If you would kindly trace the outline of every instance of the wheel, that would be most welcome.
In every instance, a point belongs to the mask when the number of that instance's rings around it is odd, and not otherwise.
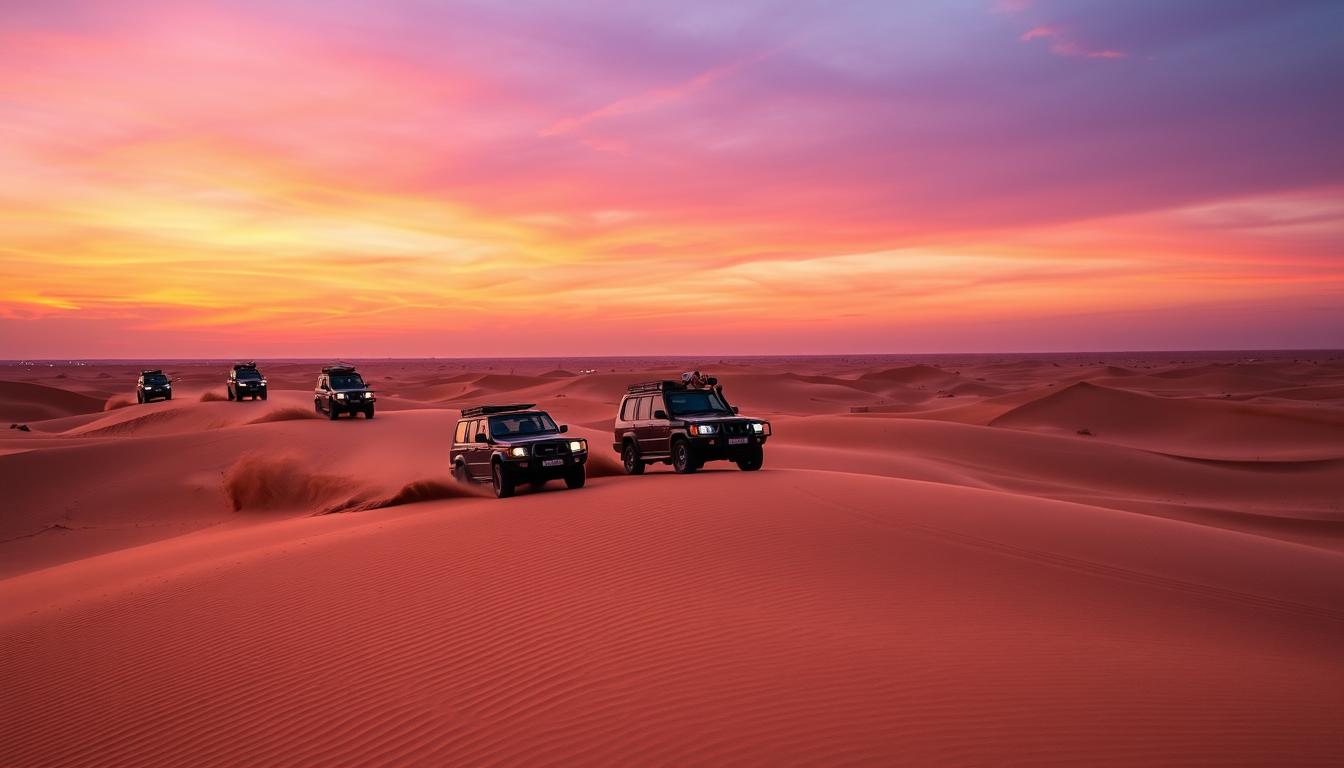
[[[145,402],[144,396],[142,392],[137,391],[136,395],[138,404],[144,404]]]
[[[227,401],[234,401],[235,397],[234,392],[232,388],[226,388]],[[241,401],[240,397],[238,401]]]
[[[167,401],[173,400],[172,399],[172,394],[170,391],[163,399]]]
[[[622,452],[622,460],[625,473],[629,475],[639,475],[644,473],[646,466],[644,462],[639,458],[636,448],[633,442],[627,442],[624,446]]]
[[[327,408],[328,408],[327,413],[330,420],[336,420],[338,417],[338,410],[334,404],[328,403]]]
[[[374,418],[374,406],[370,406],[363,410],[366,419],[371,420]]]
[[[586,473],[583,465],[577,465],[566,472],[564,479],[565,484],[568,489],[575,489],[582,488],[586,481]]]
[[[452,473],[454,481],[460,484],[467,484],[471,481],[464,462],[459,462],[454,465]]]
[[[756,447],[755,449],[739,456],[736,460],[737,466],[743,471],[755,471],[760,469],[763,464],[763,449]]]
[[[315,412],[319,415],[323,413],[323,409],[320,400],[315,398],[314,403]]]
[[[497,461],[492,464],[492,484],[494,492],[497,498],[507,498],[513,496],[515,492],[515,479],[510,471],[504,466],[502,462]]]
[[[678,440],[672,446],[672,464],[675,472],[681,474],[687,474],[695,472],[700,466],[696,459],[692,448],[687,440]]]
[[[264,400],[263,401],[267,400],[267,393],[266,391],[262,391],[260,395],[260,399]]]

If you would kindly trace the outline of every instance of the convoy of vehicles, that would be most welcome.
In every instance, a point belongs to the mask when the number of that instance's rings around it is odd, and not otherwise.
[[[260,373],[255,362],[235,363],[230,370],[227,385],[227,399],[231,401],[241,401],[245,398],[267,400],[267,381]]]
[[[773,432],[769,421],[741,416],[737,407],[729,404],[716,378],[687,373],[679,380],[659,380],[630,384],[619,404],[613,426],[613,448],[620,454],[626,474],[641,475],[650,463],[669,464],[677,474],[691,474],[711,461],[731,461],[744,471],[758,471],[764,464],[764,446]],[[537,488],[559,478],[572,490],[586,485],[587,439],[567,437],[568,425],[558,425],[546,410],[536,410],[534,404],[478,405],[462,410],[453,437],[449,460],[453,477],[461,483],[489,483],[498,498],[512,497],[521,483]],[[314,409],[334,421],[343,413],[374,419],[376,396],[353,365],[323,366],[313,392]],[[227,400],[268,399],[267,381],[253,361],[233,364],[227,384]],[[142,370],[135,387],[139,403],[172,399],[172,381],[160,369]]]
[[[137,380],[136,389],[137,402],[143,404],[156,399],[172,400],[172,387],[171,380],[159,369],[142,370]]]
[[[534,404],[480,406],[464,409],[455,430],[450,457],[453,476],[460,482],[490,482],[496,497],[505,498],[514,495],[516,487],[523,482],[538,487],[553,479],[563,479],[568,489],[582,488],[586,480],[587,440],[565,437],[569,426],[557,424],[545,410],[534,410]]]
[[[343,413],[355,414],[363,413],[366,419],[374,419],[376,399],[374,393],[367,385],[355,367],[348,365],[323,367],[314,390],[314,408],[320,414],[325,413],[331,420],[335,420]]]
[[[630,385],[618,409],[614,424],[614,449],[620,453],[626,474],[641,475],[649,463],[657,462],[671,465],[678,474],[694,473],[708,461],[731,460],[743,471],[758,471],[763,465],[763,447],[772,432],[768,421],[739,416],[738,408],[728,403],[717,380],[711,377],[702,379],[697,374],[694,379],[652,381]]]

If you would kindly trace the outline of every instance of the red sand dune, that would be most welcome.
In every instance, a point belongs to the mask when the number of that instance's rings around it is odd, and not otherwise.
[[[1250,367],[1227,355],[983,357],[687,361],[664,360],[374,361],[361,366],[385,395],[377,420],[318,421],[311,410],[312,363],[266,363],[273,390],[268,402],[221,402],[220,364],[174,364],[182,394],[172,402],[102,410],[136,366],[0,367],[18,401],[42,407],[28,432],[0,430],[0,691],[0,765],[63,765],[862,764],[1339,764],[1344,758],[1338,723],[1344,702],[1344,356],[1258,353]],[[625,382],[671,375],[691,366],[719,374],[743,411],[771,417],[776,432],[760,473],[711,464],[699,475],[625,477],[610,446],[609,423]],[[570,492],[557,483],[502,501],[449,482],[445,455],[462,397],[542,403],[593,447],[588,487]]]

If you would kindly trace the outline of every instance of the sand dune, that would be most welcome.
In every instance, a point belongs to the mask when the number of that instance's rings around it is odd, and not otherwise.
[[[35,383],[0,381],[0,420],[24,421],[29,420],[44,420],[69,415],[93,412],[103,409],[102,399],[67,390]]]
[[[1284,457],[1289,458],[1344,458],[1344,415],[1336,411],[1278,406],[1250,408],[1238,403],[1225,403],[1214,400],[1180,400],[1157,397],[1080,382],[1018,407],[990,421],[993,426],[1071,431],[1086,430],[1093,435],[1103,434],[1109,440],[1188,455],[1228,458]]]
[[[267,363],[268,402],[222,402],[221,364],[174,364],[181,395],[171,402],[103,409],[134,364],[6,368],[16,402],[39,405],[29,431],[0,430],[0,690],[0,764],[36,765],[883,764],[1340,764],[1338,713],[1344,709],[1344,506],[1343,355],[1257,354],[1257,363],[1220,355],[886,358],[694,361],[660,360],[374,361],[362,366],[386,407],[375,421],[314,419],[311,362]],[[685,478],[661,468],[627,478],[610,446],[610,418],[628,381],[667,377],[692,366],[718,374],[744,412],[769,416],[776,432],[758,474],[716,464]],[[559,482],[503,502],[449,480],[445,458],[459,408],[482,401],[540,402],[593,448],[587,488],[567,492]]]

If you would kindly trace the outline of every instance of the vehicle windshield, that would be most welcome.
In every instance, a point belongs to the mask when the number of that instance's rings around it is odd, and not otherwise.
[[[491,438],[502,438],[559,432],[558,428],[550,416],[544,412],[534,412],[490,417],[489,422]]]
[[[351,389],[364,388],[366,385],[359,374],[334,374],[330,376],[330,384],[333,389]]]
[[[154,375],[144,375],[143,380],[144,384],[149,385],[161,385],[169,383],[167,376],[162,374],[156,374]]]
[[[260,373],[255,369],[239,369],[236,374],[236,378],[239,380],[257,380],[261,378]]]
[[[697,413],[732,413],[730,409],[714,391],[686,391],[684,392],[670,392],[666,394],[666,400],[671,414],[675,416]]]

